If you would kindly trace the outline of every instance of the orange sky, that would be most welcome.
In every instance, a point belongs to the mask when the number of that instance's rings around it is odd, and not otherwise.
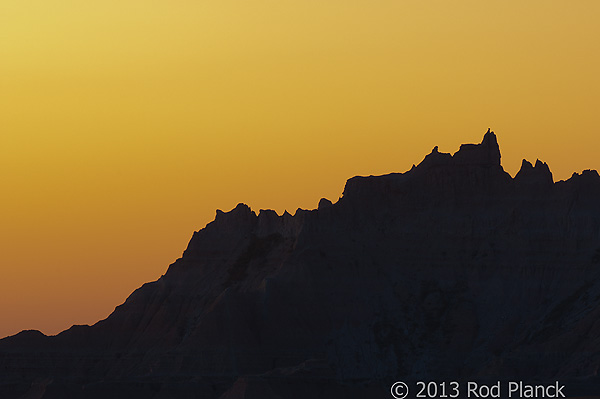
[[[143,282],[157,279],[182,252],[193,232],[212,220],[216,208],[228,210],[243,201],[256,210],[314,208],[322,196],[337,200],[348,177],[408,170],[437,144],[442,152],[455,152],[462,142],[479,142],[489,125],[498,135],[505,169],[515,175],[522,158],[546,160],[557,179],[587,168],[600,169],[598,119],[600,104],[600,2],[595,0],[563,1],[332,0],[274,1],[109,0],[90,2],[70,0],[3,0],[0,4],[0,280],[0,337],[30,328],[53,334],[74,324],[92,323],[106,316]]]

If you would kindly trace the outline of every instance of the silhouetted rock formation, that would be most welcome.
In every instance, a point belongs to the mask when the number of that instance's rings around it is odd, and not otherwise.
[[[551,191],[554,183],[552,174],[547,164],[537,160],[534,167],[528,160],[523,159],[521,168],[515,177],[515,182],[519,188],[539,193],[543,195]]]
[[[501,157],[496,135],[488,129],[488,131],[484,136],[482,143],[478,144],[465,144],[461,145],[460,149],[453,157],[455,163],[465,165],[490,166],[494,166],[501,167],[500,159]]]
[[[480,144],[463,144],[455,155],[440,153],[437,147],[419,164],[406,173],[350,178],[341,199],[334,204],[322,198],[316,211],[297,210],[293,216],[262,209],[258,215],[242,203],[229,212],[218,211],[215,220],[193,235],[182,257],[170,266],[163,277],[138,289],[106,319],[91,326],[77,326],[49,338],[37,332],[24,332],[0,341],[0,397],[18,397],[27,391],[42,392],[43,398],[70,397],[182,397],[231,398],[388,397],[392,381],[497,380],[562,381],[572,392],[597,393],[600,348],[600,176],[592,170],[554,184],[547,164],[524,162],[514,180],[501,167],[497,136],[489,130]]]

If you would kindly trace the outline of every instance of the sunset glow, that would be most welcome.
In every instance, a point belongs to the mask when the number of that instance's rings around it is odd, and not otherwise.
[[[351,176],[407,171],[438,144],[440,151],[454,153],[462,142],[480,142],[488,126],[498,134],[504,169],[514,176],[523,159],[547,161],[557,181],[587,169],[600,169],[598,115],[600,104],[600,1],[418,1],[390,0],[220,1],[108,0],[100,2],[3,0],[0,5],[0,253],[0,337],[33,328],[53,335],[75,324],[91,324],[105,317],[139,285],[157,279],[183,251],[193,232],[212,220],[216,209],[229,210],[242,201],[256,211],[267,208],[293,213],[298,208],[315,208],[321,196],[336,201]]]

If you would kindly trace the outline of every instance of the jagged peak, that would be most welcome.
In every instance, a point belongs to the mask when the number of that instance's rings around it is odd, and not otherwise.
[[[533,185],[537,187],[541,185],[544,186],[549,186],[554,183],[553,176],[548,164],[537,159],[534,165],[525,159],[523,158],[521,168],[515,176],[515,181],[519,184]]]
[[[225,212],[220,209],[216,209],[216,215],[215,219],[217,219],[225,215],[231,215],[247,213],[254,213],[249,206],[243,203],[238,203],[235,208],[234,207],[231,211]]]
[[[459,150],[452,156],[456,164],[469,165],[492,166],[501,166],[501,155],[497,138],[494,132],[489,127],[480,144],[462,144]]]
[[[547,163],[543,162],[538,159],[536,159],[535,167],[537,168],[538,167],[548,167]]]
[[[232,226],[235,226],[241,223],[247,224],[252,223],[256,221],[257,217],[256,213],[247,205],[243,203],[239,203],[235,208],[228,212],[224,212],[218,208],[216,211],[216,215],[214,221],[208,224],[213,224],[219,228],[224,228],[226,229]]]
[[[501,156],[498,141],[496,135],[489,127],[480,144],[462,144],[457,152],[453,154],[440,152],[438,146],[434,147],[430,154],[426,155],[422,162],[416,167],[411,168],[411,171],[416,168],[427,168],[435,166],[442,166],[450,164],[460,165],[483,166],[501,166],[500,162]]]
[[[545,162],[543,162],[538,159],[537,159],[535,164],[534,169],[540,170],[552,177],[552,174],[550,170],[549,165]]]
[[[426,155],[424,159],[419,164],[416,168],[431,167],[435,166],[446,165],[450,163],[452,158],[452,154],[439,152],[439,147],[435,146],[432,150],[430,154]],[[415,169],[414,164],[411,170]]]
[[[499,147],[496,134],[495,134],[489,127],[487,131],[484,135],[481,145],[488,145],[494,147]]]
[[[593,176],[598,175],[598,172],[596,170],[590,169],[585,169],[581,173],[575,172],[573,172],[572,177],[587,175]]]
[[[522,171],[531,170],[534,168],[532,164],[533,163],[531,163],[525,159],[523,159],[522,162],[521,167],[518,173],[521,173]]]
[[[320,210],[331,207],[333,205],[331,201],[329,199],[325,198],[321,198],[318,204],[318,208],[316,209]]]
[[[582,181],[594,183],[600,183],[600,177],[599,173],[595,170],[589,169],[585,169],[587,170],[584,170],[580,173],[574,172],[571,177],[571,178],[567,180]]]

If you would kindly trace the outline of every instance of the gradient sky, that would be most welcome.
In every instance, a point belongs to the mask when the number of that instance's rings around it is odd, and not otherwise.
[[[214,218],[215,209],[229,210],[242,201],[257,209],[315,208],[321,196],[336,200],[350,176],[407,171],[437,144],[443,152],[455,152],[462,142],[479,142],[489,126],[498,134],[504,168],[514,176],[523,158],[547,161],[557,180],[587,168],[600,169],[598,115],[600,107],[600,2],[596,0],[560,1],[335,0],[269,1],[111,0],[95,1],[1,0],[0,13],[0,337],[30,328],[53,335],[73,324],[90,324],[105,317],[142,283],[157,279],[184,250],[192,233]]]

